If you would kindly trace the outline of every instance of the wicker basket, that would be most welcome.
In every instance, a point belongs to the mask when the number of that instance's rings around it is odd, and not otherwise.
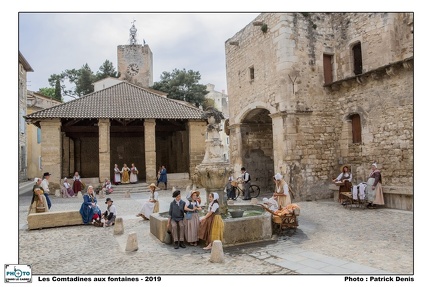
[[[238,186],[238,182],[236,181],[231,181],[231,185],[234,187],[237,187]]]

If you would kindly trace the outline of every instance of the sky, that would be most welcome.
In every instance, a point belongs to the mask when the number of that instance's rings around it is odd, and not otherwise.
[[[416,184],[415,211],[415,281],[410,286],[421,286],[430,279],[427,261],[421,259],[429,247],[426,243],[428,229],[422,227],[429,226],[428,215],[430,191],[426,183],[429,176],[427,165],[431,153],[428,148],[430,129],[426,116],[430,113],[430,92],[428,86],[429,81],[430,54],[427,48],[430,47],[430,20],[429,10],[419,1],[398,1],[390,3],[386,1],[365,0],[360,2],[346,1],[229,1],[225,0],[215,1],[141,1],[99,1],[79,0],[71,1],[22,0],[18,1],[1,1],[0,25],[2,40],[2,68],[0,74],[4,101],[1,116],[3,163],[11,172],[5,181],[3,191],[10,195],[17,192],[17,175],[18,143],[17,132],[18,128],[17,77],[18,73],[17,50],[21,51],[34,70],[29,76],[28,89],[33,90],[49,86],[48,79],[51,74],[60,73],[66,69],[79,68],[87,62],[95,73],[106,58],[117,67],[116,46],[128,44],[129,29],[133,20],[138,31],[138,39],[144,39],[153,52],[153,80],[158,81],[161,73],[176,68],[200,71],[202,77],[201,84],[213,83],[217,91],[226,90],[224,42],[248,24],[262,11],[297,11],[302,12],[325,11],[333,12],[342,11],[415,11],[415,17],[415,74],[415,180]],[[303,276],[277,277],[254,276],[246,282],[242,276],[241,282],[258,283],[262,286],[288,282],[292,284],[316,283],[335,286],[347,286],[342,276],[327,277],[323,276],[307,277]],[[9,215],[4,222],[3,229],[7,231],[7,244],[2,244],[2,264],[17,264],[18,218]],[[9,196],[4,199],[8,204],[2,215],[15,214],[18,198]],[[218,284],[238,282],[234,277],[216,277]],[[175,284],[178,278],[164,276],[164,282]],[[152,13],[133,14],[129,11],[143,11]],[[206,282],[209,278],[193,278]],[[35,278],[33,284],[41,286]],[[95,10],[97,14],[88,13]]]
[[[153,82],[160,81],[160,76],[164,71],[171,72],[175,69],[182,69],[198,71],[201,75],[200,84],[214,84],[216,91],[227,91],[225,63],[225,42],[257,17],[260,13],[101,13],[33,13],[19,13],[19,50],[34,70],[28,74],[28,89],[34,91],[44,87],[49,87],[48,78],[53,74],[58,74],[68,69],[78,69],[87,63],[95,74],[106,59],[111,61],[117,70],[117,45],[129,45],[129,30],[134,20],[137,31],[138,44],[143,44],[144,39],[149,46],[153,54]]]

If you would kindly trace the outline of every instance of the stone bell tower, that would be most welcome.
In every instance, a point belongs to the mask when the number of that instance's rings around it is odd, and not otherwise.
[[[118,70],[120,73],[120,80],[125,80],[133,84],[144,87],[149,87],[153,85],[153,57],[149,46],[148,46],[143,39],[143,45],[137,43],[137,30],[134,24],[135,20],[134,20],[130,29],[129,41],[129,45],[118,45],[117,50]]]

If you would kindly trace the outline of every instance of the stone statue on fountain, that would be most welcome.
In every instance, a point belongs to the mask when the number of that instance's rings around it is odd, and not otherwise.
[[[209,192],[217,192],[219,195],[221,213],[226,213],[227,211],[226,201],[224,193],[224,189],[230,173],[232,169],[223,157],[223,145],[219,133],[221,130],[221,120],[224,119],[223,113],[212,107],[209,107],[203,114],[203,118],[207,120],[206,133],[207,131],[205,155],[201,164],[196,167],[194,176],[193,177],[193,181],[198,185],[200,185],[206,189],[206,198],[208,199]]]

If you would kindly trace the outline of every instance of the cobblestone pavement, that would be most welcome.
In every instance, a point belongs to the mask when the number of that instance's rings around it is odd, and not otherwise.
[[[111,194],[124,225],[124,235],[113,235],[113,228],[98,228],[91,226],[76,226],[27,231],[27,211],[31,199],[29,193],[19,196],[19,264],[32,264],[33,274],[81,274],[228,274],[297,274],[297,272],[273,263],[283,257],[284,251],[294,247],[398,274],[413,274],[414,253],[413,248],[413,212],[387,209],[347,209],[332,200],[297,202],[301,209],[298,229],[294,231],[287,231],[270,242],[245,245],[224,248],[225,263],[209,263],[210,252],[198,247],[189,246],[175,250],[172,245],[166,245],[149,233],[149,222],[135,216],[148,196],[147,192],[131,193],[131,198],[125,198],[123,194]],[[82,199],[76,198],[58,198],[51,196],[53,204],[52,211],[79,209]],[[125,252],[127,237],[130,232],[136,232],[139,250],[132,252]],[[171,191],[160,191],[160,211],[167,211],[171,199]],[[104,199],[99,199],[100,209],[105,210]],[[104,259],[109,256],[112,264],[104,264]],[[35,242],[41,242],[35,249]]]

